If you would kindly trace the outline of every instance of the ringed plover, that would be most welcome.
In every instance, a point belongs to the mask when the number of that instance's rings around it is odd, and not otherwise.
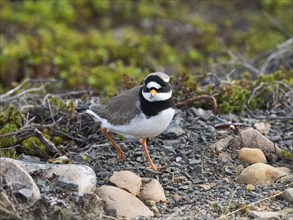
[[[90,115],[101,124],[102,131],[109,141],[115,148],[121,161],[125,159],[124,153],[120,147],[111,136],[110,131],[121,135],[127,138],[132,138],[139,139],[145,153],[151,169],[158,171],[157,166],[152,161],[147,148],[146,139],[154,137],[158,135],[165,130],[170,123],[175,113],[175,105],[172,96],[172,91],[169,82],[169,76],[161,72],[154,72],[147,76],[144,81],[144,85],[138,86],[124,92],[110,99],[105,105],[94,104],[77,109],[79,111],[83,111]]]

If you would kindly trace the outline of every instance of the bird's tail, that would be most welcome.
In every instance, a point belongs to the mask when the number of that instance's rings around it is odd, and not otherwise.
[[[85,113],[91,116],[95,121],[100,122],[100,123],[104,121],[106,119],[103,119],[96,113],[92,110],[90,108],[91,104],[80,104],[76,109],[77,112],[81,113]]]

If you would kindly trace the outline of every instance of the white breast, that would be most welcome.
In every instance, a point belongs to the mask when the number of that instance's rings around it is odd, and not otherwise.
[[[152,137],[156,136],[165,130],[170,123],[174,115],[175,111],[174,109],[170,108],[165,110],[164,110],[157,115],[148,118],[142,113],[138,115],[133,119],[129,122],[131,124],[114,126],[108,123],[102,123],[102,126],[106,128],[110,131],[120,134],[127,138],[137,138]]]

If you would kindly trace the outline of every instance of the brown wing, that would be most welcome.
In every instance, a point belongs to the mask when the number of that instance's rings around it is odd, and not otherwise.
[[[142,86],[137,86],[118,95],[109,100],[106,104],[106,105],[101,106],[101,105],[92,104],[89,108],[101,117],[107,119],[111,124],[116,125],[121,125],[129,123],[131,119],[135,117],[136,115],[140,113],[139,98],[139,92]]]

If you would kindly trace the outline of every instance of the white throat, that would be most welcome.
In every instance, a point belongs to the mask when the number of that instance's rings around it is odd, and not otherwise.
[[[144,92],[142,89],[142,94],[145,99],[150,102],[163,101],[170,99],[172,96],[172,90],[168,92],[164,93],[160,92],[156,94],[158,95],[153,96],[148,92]]]

